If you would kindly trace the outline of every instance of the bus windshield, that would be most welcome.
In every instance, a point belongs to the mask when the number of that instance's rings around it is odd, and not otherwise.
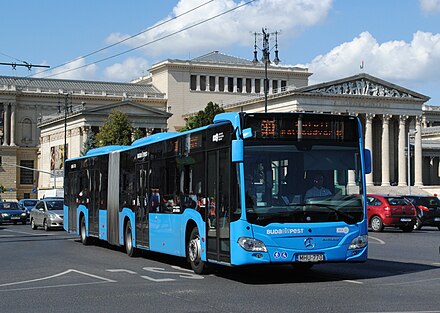
[[[245,172],[246,215],[249,222],[263,226],[272,223],[280,223],[293,222],[302,223],[343,221],[349,224],[354,224],[363,220],[362,189],[363,184],[362,180],[359,149],[355,144],[315,143],[287,142],[272,142],[252,141],[246,142],[244,162]]]

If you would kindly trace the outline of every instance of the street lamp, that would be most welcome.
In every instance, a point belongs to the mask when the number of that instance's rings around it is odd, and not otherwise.
[[[268,65],[271,61],[270,60],[270,46],[269,41],[270,35],[275,35],[275,46],[271,49],[275,48],[275,57],[273,61],[277,66],[280,61],[278,54],[278,49],[277,36],[281,32],[277,31],[273,33],[268,33],[266,28],[262,28],[262,33],[254,33],[255,42],[254,43],[254,53],[253,64],[258,64],[259,63],[257,55],[257,36],[262,36],[262,49],[260,49],[262,52],[262,57],[261,61],[264,63],[265,67],[264,91],[265,99],[265,113],[267,113],[267,108],[268,86],[268,78],[267,73]]]
[[[70,94],[66,93],[64,95],[65,102],[64,100],[64,137],[63,166],[64,168],[64,164],[67,158],[67,116],[69,109],[72,114],[72,105],[70,102],[70,107],[68,103],[69,95]],[[62,111],[62,107],[59,101],[58,104],[58,113],[61,113]]]
[[[418,132],[414,130],[413,131],[409,130],[407,136],[407,156],[408,174],[408,194],[411,195],[411,153],[410,136],[413,135],[414,135]]]

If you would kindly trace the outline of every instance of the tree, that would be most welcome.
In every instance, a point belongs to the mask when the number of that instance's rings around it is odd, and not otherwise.
[[[83,145],[83,147],[81,151],[81,156],[83,156],[90,150],[96,147],[96,139],[94,133],[89,129],[88,128],[86,135],[86,139]]]
[[[215,116],[216,115],[220,113],[224,113],[225,111],[224,109],[217,104],[212,103],[214,102],[209,102],[205,108],[204,110],[200,110],[196,115],[191,117],[187,119],[185,126],[180,131],[184,131],[192,129],[211,124],[212,123]]]
[[[136,140],[144,137],[144,135],[140,129],[138,128],[134,128],[133,135],[133,141],[135,141]]]
[[[133,128],[128,119],[127,115],[124,113],[115,109],[109,114],[108,119],[96,136],[96,145],[99,147],[110,145],[130,145],[132,141]]]

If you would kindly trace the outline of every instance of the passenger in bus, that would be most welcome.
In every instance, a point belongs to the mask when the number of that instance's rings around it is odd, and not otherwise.
[[[215,228],[216,218],[216,206],[215,199],[214,197],[210,197],[209,202],[209,210],[208,214],[209,224],[210,228]]]
[[[151,193],[150,200],[150,211],[152,212],[156,212],[156,213],[160,212],[160,203],[161,199],[160,195],[159,190],[158,188],[153,188]]]
[[[312,187],[308,190],[307,191],[305,195],[305,200],[307,200],[311,198],[315,198],[322,197],[331,196],[332,194],[329,189],[323,186],[324,181],[324,177],[320,174],[316,174],[313,179],[313,187]]]

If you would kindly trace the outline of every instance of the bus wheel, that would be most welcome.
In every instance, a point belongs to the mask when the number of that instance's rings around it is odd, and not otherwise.
[[[91,240],[89,239],[91,238],[87,237],[86,229],[86,225],[84,216],[81,217],[80,226],[80,235],[81,241],[83,245],[89,245]]]
[[[131,257],[135,257],[136,255],[136,248],[134,248],[133,243],[132,231],[131,224],[130,222],[127,222],[125,228],[125,237],[124,235],[125,248],[127,255]]]
[[[205,274],[207,271],[207,266],[206,262],[202,261],[201,258],[201,246],[199,232],[197,227],[194,227],[191,232],[191,233],[187,247],[188,259],[190,263],[191,267],[196,274]]]

